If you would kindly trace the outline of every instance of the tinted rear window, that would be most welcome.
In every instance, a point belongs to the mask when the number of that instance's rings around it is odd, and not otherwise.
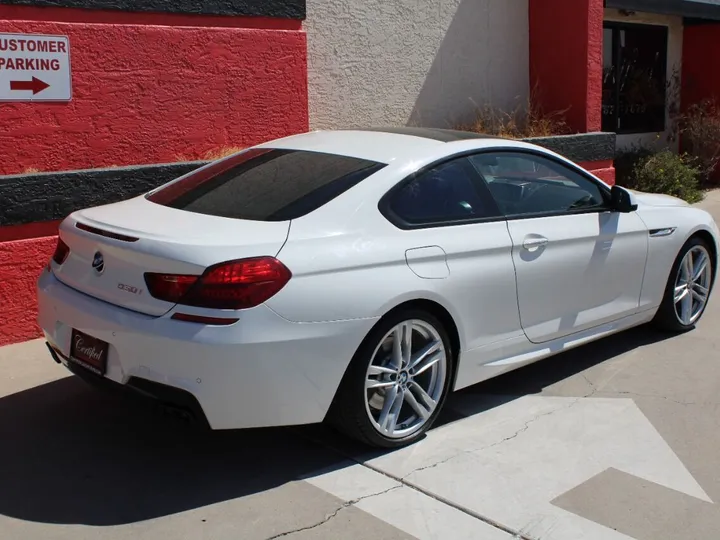
[[[192,212],[236,219],[263,221],[283,221],[297,218],[307,214],[322,206],[383,167],[381,163],[344,156],[316,152],[272,149],[253,149],[198,170],[148,195],[148,200],[166,206]]]

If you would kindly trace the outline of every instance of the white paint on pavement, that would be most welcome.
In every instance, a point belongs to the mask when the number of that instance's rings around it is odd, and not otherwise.
[[[465,509],[532,537],[547,540],[628,540],[627,536],[554,506],[553,500],[611,467],[705,501],[712,501],[657,431],[631,399],[610,399],[527,396],[434,430],[422,443],[366,461],[373,467]],[[407,505],[420,503],[409,499],[411,489],[407,487],[361,501],[357,506],[378,517],[419,538],[460,538],[460,532],[447,536],[448,527],[453,527],[456,514],[473,519],[455,508],[435,512],[432,521],[407,509],[401,524],[392,509],[404,497]],[[370,475],[363,477],[352,467],[307,480],[344,500],[354,499],[356,493],[377,492],[384,483]],[[476,407],[478,396],[467,396],[465,403],[454,407],[461,410]],[[426,498],[438,505],[443,504],[416,491],[414,497]]]

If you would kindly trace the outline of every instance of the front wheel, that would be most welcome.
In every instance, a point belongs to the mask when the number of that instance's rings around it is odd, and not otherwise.
[[[709,248],[705,241],[698,237],[693,237],[682,248],[673,266],[667,283],[664,297],[654,321],[659,328],[670,331],[683,332],[693,329],[704,313],[710,294],[715,270]]]
[[[448,335],[441,322],[431,314],[421,310],[409,309],[392,314],[379,322],[357,351],[339,388],[330,418],[335,427],[349,436],[369,445],[384,448],[394,448],[414,443],[431,427],[440,412],[450,387],[453,353]]]

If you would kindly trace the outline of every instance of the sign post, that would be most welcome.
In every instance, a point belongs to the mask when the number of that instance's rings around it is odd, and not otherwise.
[[[0,33],[0,102],[15,101],[33,102],[50,101],[69,102],[72,97],[71,68],[70,63],[70,44],[67,36],[60,36],[25,34],[12,34]]]

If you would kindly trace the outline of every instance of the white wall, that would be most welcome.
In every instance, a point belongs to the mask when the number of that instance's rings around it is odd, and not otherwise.
[[[309,88],[310,125],[312,129],[367,126],[416,125],[447,127],[470,119],[476,104],[511,109],[527,101],[529,82],[529,41],[528,0],[307,0],[308,16],[305,26],[308,36]]]
[[[633,15],[625,16],[620,14],[619,10],[613,9],[605,9],[604,17],[606,21],[663,25],[668,27],[668,51],[667,72],[669,81],[674,72],[681,73],[682,63],[683,37],[683,17],[637,12]],[[642,144],[643,146],[659,148],[666,147],[677,149],[678,142],[668,145],[667,140],[670,130],[670,118],[669,113],[666,118],[666,131],[660,134],[656,133],[625,135],[618,135],[616,147],[620,150],[631,147],[635,144]]]

